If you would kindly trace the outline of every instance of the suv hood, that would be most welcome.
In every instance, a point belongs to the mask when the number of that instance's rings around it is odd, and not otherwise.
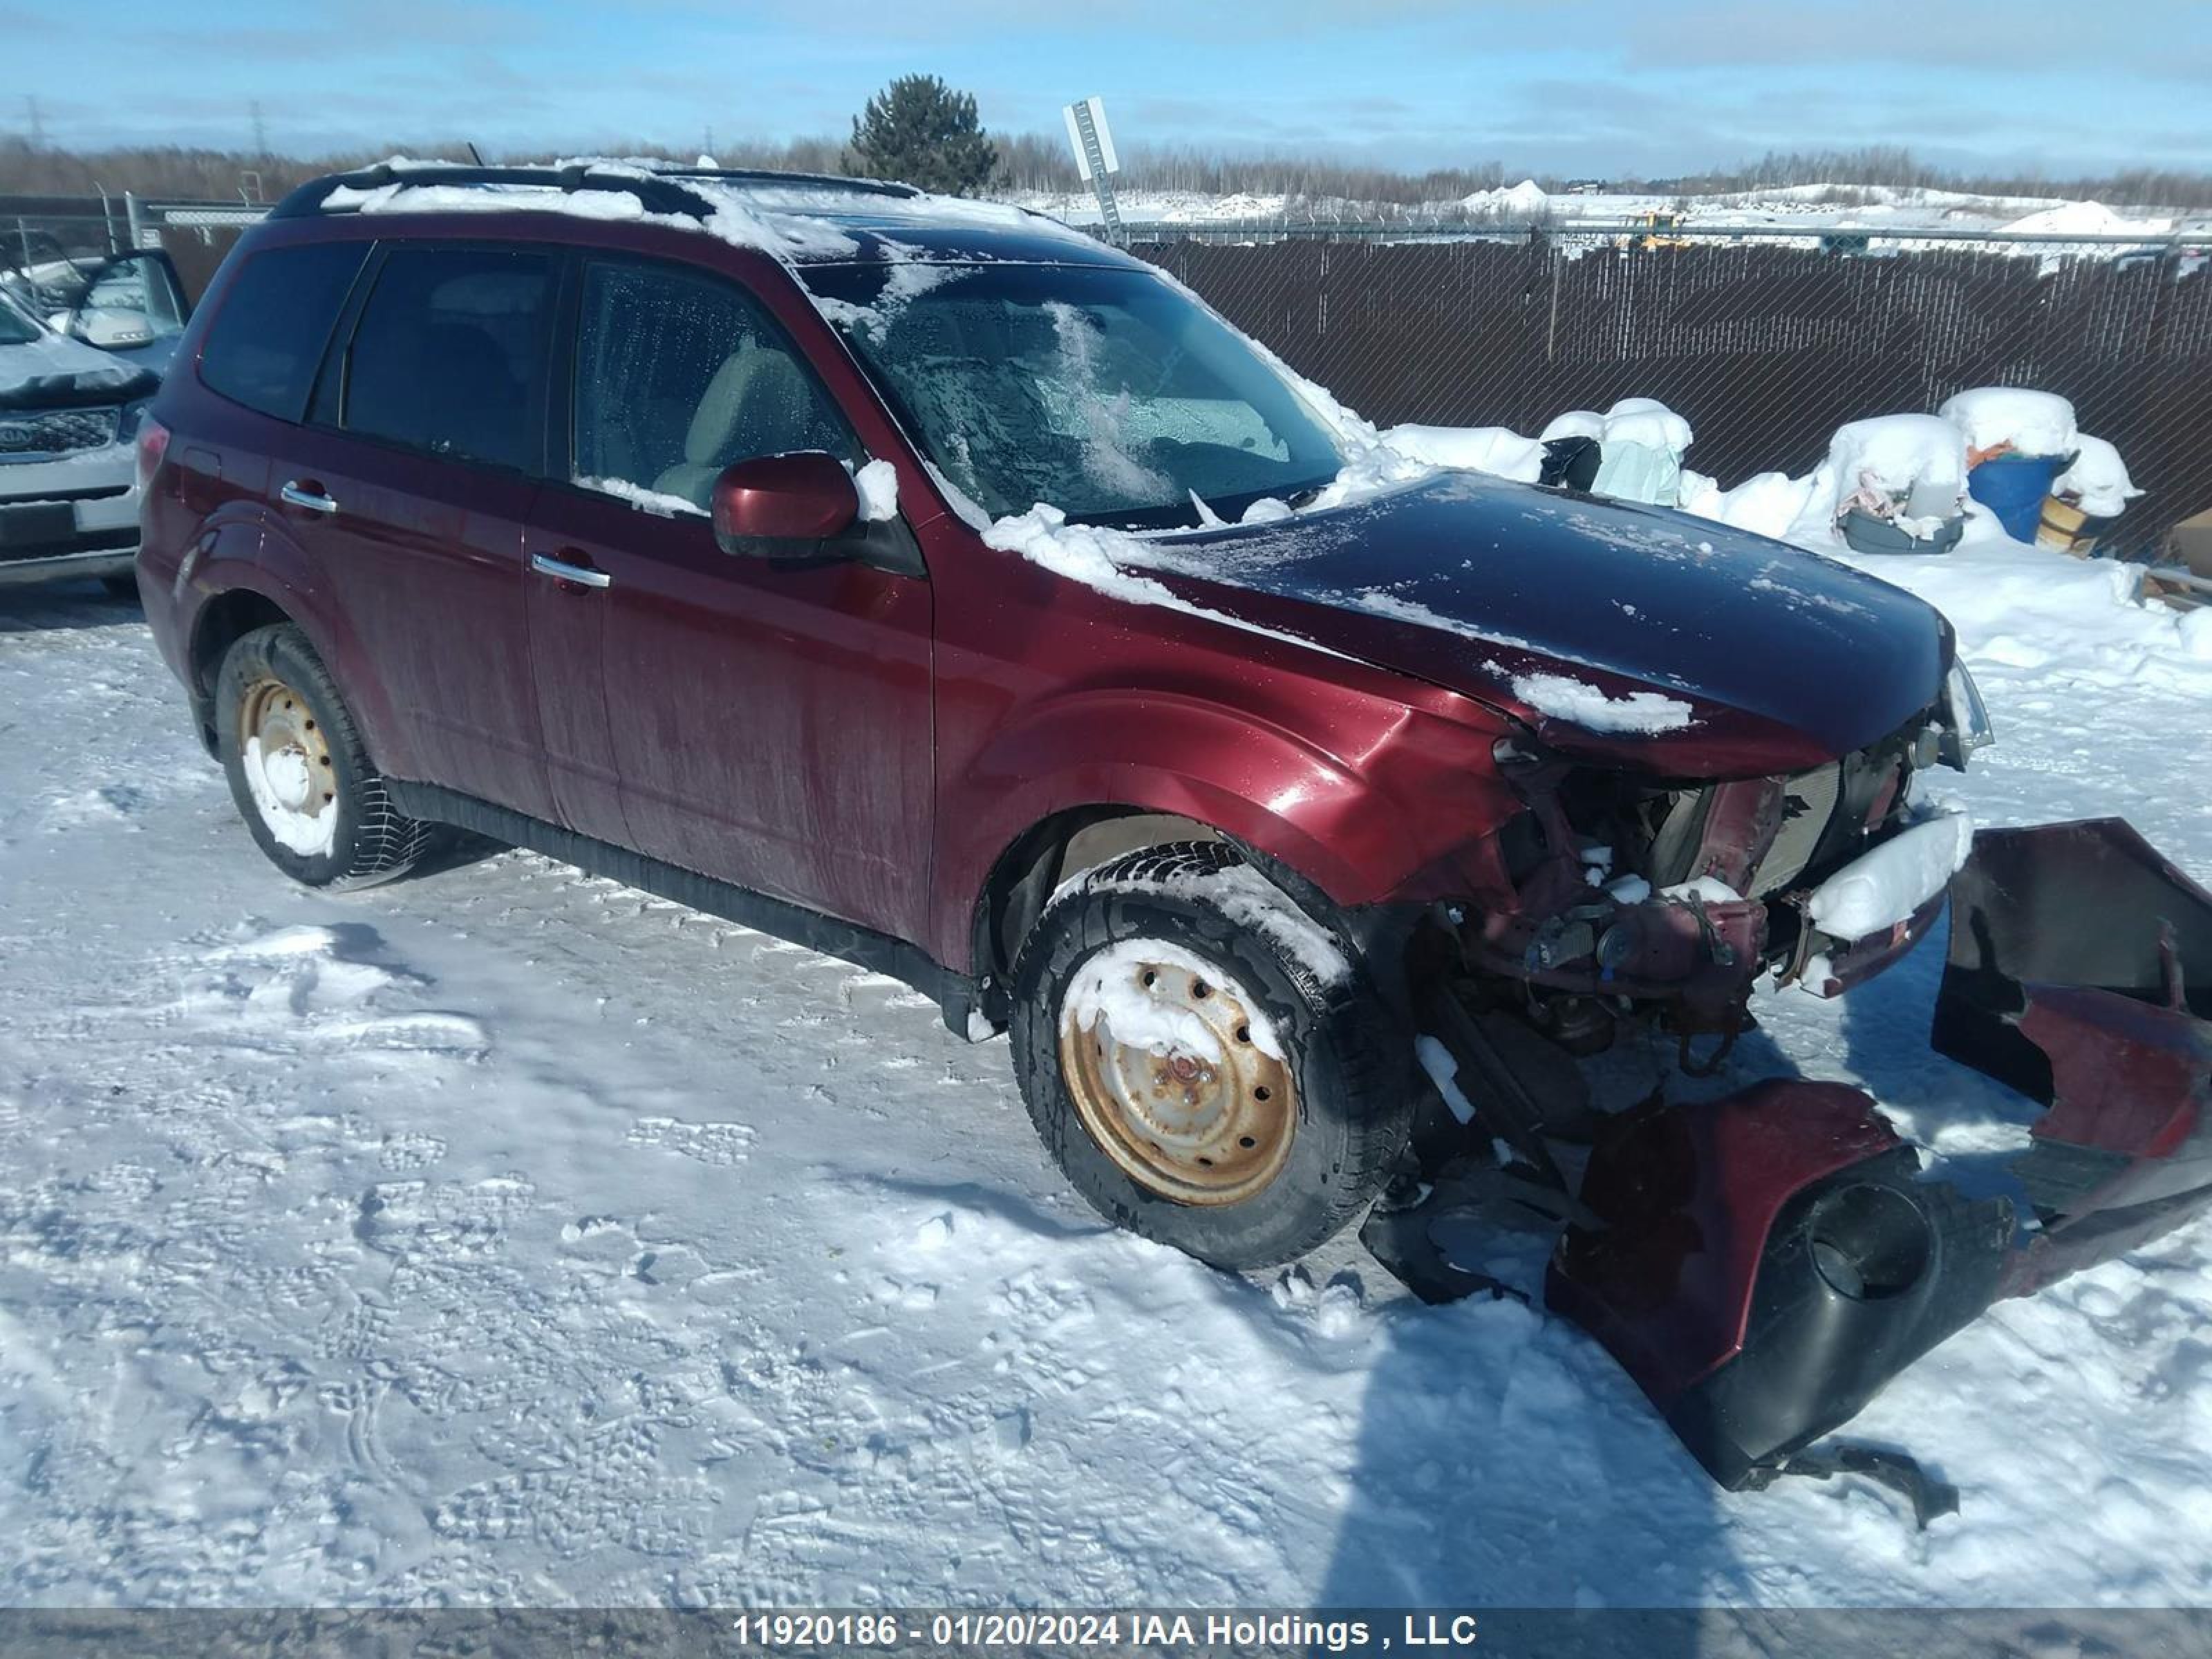
[[[94,403],[112,404],[152,389],[155,380],[144,367],[62,335],[48,332],[27,343],[0,345],[0,408],[58,408]]]
[[[1739,767],[1747,771],[1811,767],[1887,737],[1936,702],[1952,654],[1948,625],[1934,608],[1901,589],[1819,556],[1700,518],[1457,472],[1330,513],[1162,539],[1152,550],[1168,583],[1189,600],[1384,669],[1416,677],[1517,715],[1563,750],[1599,750],[1686,775]]]

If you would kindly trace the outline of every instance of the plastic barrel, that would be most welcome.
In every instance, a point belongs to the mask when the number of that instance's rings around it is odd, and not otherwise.
[[[2043,501],[2066,461],[2065,457],[2006,455],[1986,459],[1970,471],[1967,481],[1969,495],[1991,510],[2010,538],[2033,544],[2037,538]]]

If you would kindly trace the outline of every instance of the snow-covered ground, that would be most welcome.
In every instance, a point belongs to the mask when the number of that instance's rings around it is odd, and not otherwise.
[[[366,894],[326,896],[292,887],[255,853],[133,611],[68,589],[0,596],[0,1603],[933,1602],[2191,1605],[2211,1596],[2212,1229],[2200,1227],[1986,1318],[1897,1382],[1851,1432],[1913,1451],[1964,1490],[1964,1511],[1917,1535],[1893,1498],[1854,1480],[1718,1494],[1595,1343],[1511,1302],[1421,1307],[1349,1243],[1307,1272],[1247,1281],[1107,1230],[1061,1186],[1032,1137],[999,1043],[963,1044],[917,995],[877,976],[520,853],[492,854]],[[2200,878],[2212,872],[2205,730],[2212,667],[2169,616],[2124,605],[2098,568],[1990,550],[1887,568],[1953,609],[2003,739],[1956,789],[1989,823],[2120,812]],[[1917,1139],[1969,1161],[2017,1145],[2029,1108],[1924,1048],[1940,944],[1838,1006],[1779,996],[1717,1090],[1778,1071],[1863,1081]]]
[[[2002,234],[2114,237],[2113,242],[2083,244],[2085,252],[2114,254],[2141,245],[2129,239],[2195,233],[2212,241],[2212,215],[2051,197],[1984,196],[1939,189],[1824,185],[1783,187],[1718,195],[1678,195],[1608,191],[1589,194],[1550,194],[1529,179],[1459,198],[1405,205],[1328,198],[1128,188],[1117,190],[1117,207],[1125,223],[1202,227],[1235,222],[1397,221],[1428,232],[1461,223],[1514,232],[1537,222],[1594,222],[1641,232],[1646,214],[1675,214],[1689,227],[1744,233],[1732,240],[1804,243],[1811,234],[1835,230],[1866,234],[1873,248],[1887,251],[1936,248],[1952,244],[1912,232],[1982,232],[1995,247],[2046,254],[2051,245],[2006,240]],[[1086,190],[1074,192],[1010,191],[1004,199],[1079,225],[1096,225],[1101,217],[1095,197]]]

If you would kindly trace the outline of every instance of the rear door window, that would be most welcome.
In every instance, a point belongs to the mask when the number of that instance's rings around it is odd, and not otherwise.
[[[554,258],[544,252],[404,246],[392,248],[378,272],[349,345],[340,424],[344,429],[453,459],[533,471],[542,465],[544,409],[557,273]]]
[[[227,398],[284,420],[299,421],[337,317],[371,245],[359,241],[338,241],[269,249],[252,256],[231,282],[203,343],[198,373],[204,384]]]
[[[593,261],[586,265],[577,327],[572,478],[585,487],[670,497],[704,512],[717,474],[735,460],[801,450],[825,450],[850,463],[860,459],[854,435],[807,363],[756,301],[727,283],[650,264]]]

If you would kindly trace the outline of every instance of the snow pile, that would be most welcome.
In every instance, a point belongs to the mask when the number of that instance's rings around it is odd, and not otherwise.
[[[2168,233],[2176,222],[2170,217],[2130,217],[2117,212],[2099,201],[2087,200],[2063,203],[2031,213],[1998,227],[2000,231],[2036,234],[2112,234],[2119,238]]]
[[[1637,691],[1618,699],[1589,684],[1563,675],[1540,672],[1514,676],[1510,681],[1515,695],[1537,713],[1571,721],[1591,732],[1650,734],[1686,728],[1692,723],[1692,708],[1688,702],[1653,692]]]
[[[1690,422],[1658,399],[1633,396],[1619,400],[1605,413],[1598,435],[1605,445],[1634,444],[1670,453],[1678,459],[1691,447],[1695,438]]]
[[[1457,428],[1410,424],[1393,427],[1381,435],[1382,443],[1398,454],[1432,466],[1476,471],[1528,483],[1539,480],[1543,458],[1543,441],[1527,438],[1502,427]]]
[[[2053,482],[2052,494],[2075,502],[2083,513],[2094,517],[2112,517],[2124,512],[2128,502],[2145,493],[2134,485],[2121,456],[2109,441],[2085,434],[2076,434],[2074,463]]]
[[[1976,455],[2009,453],[2034,457],[2065,455],[2074,450],[2077,431],[2074,408],[2069,400],[2055,394],[2024,388],[1990,386],[1966,390],[1946,400],[1939,408],[1939,416],[1958,427]]]
[[[1479,190],[1460,199],[1459,205],[1474,216],[1521,220],[1543,217],[1552,210],[1552,198],[1533,180],[1526,179],[1510,186]]]
[[[1896,835],[1829,878],[1810,897],[1807,913],[1814,927],[1839,940],[1853,943],[1904,922],[1941,892],[1966,860],[1971,850],[1973,831],[1972,814],[1960,810],[1944,812]]]

